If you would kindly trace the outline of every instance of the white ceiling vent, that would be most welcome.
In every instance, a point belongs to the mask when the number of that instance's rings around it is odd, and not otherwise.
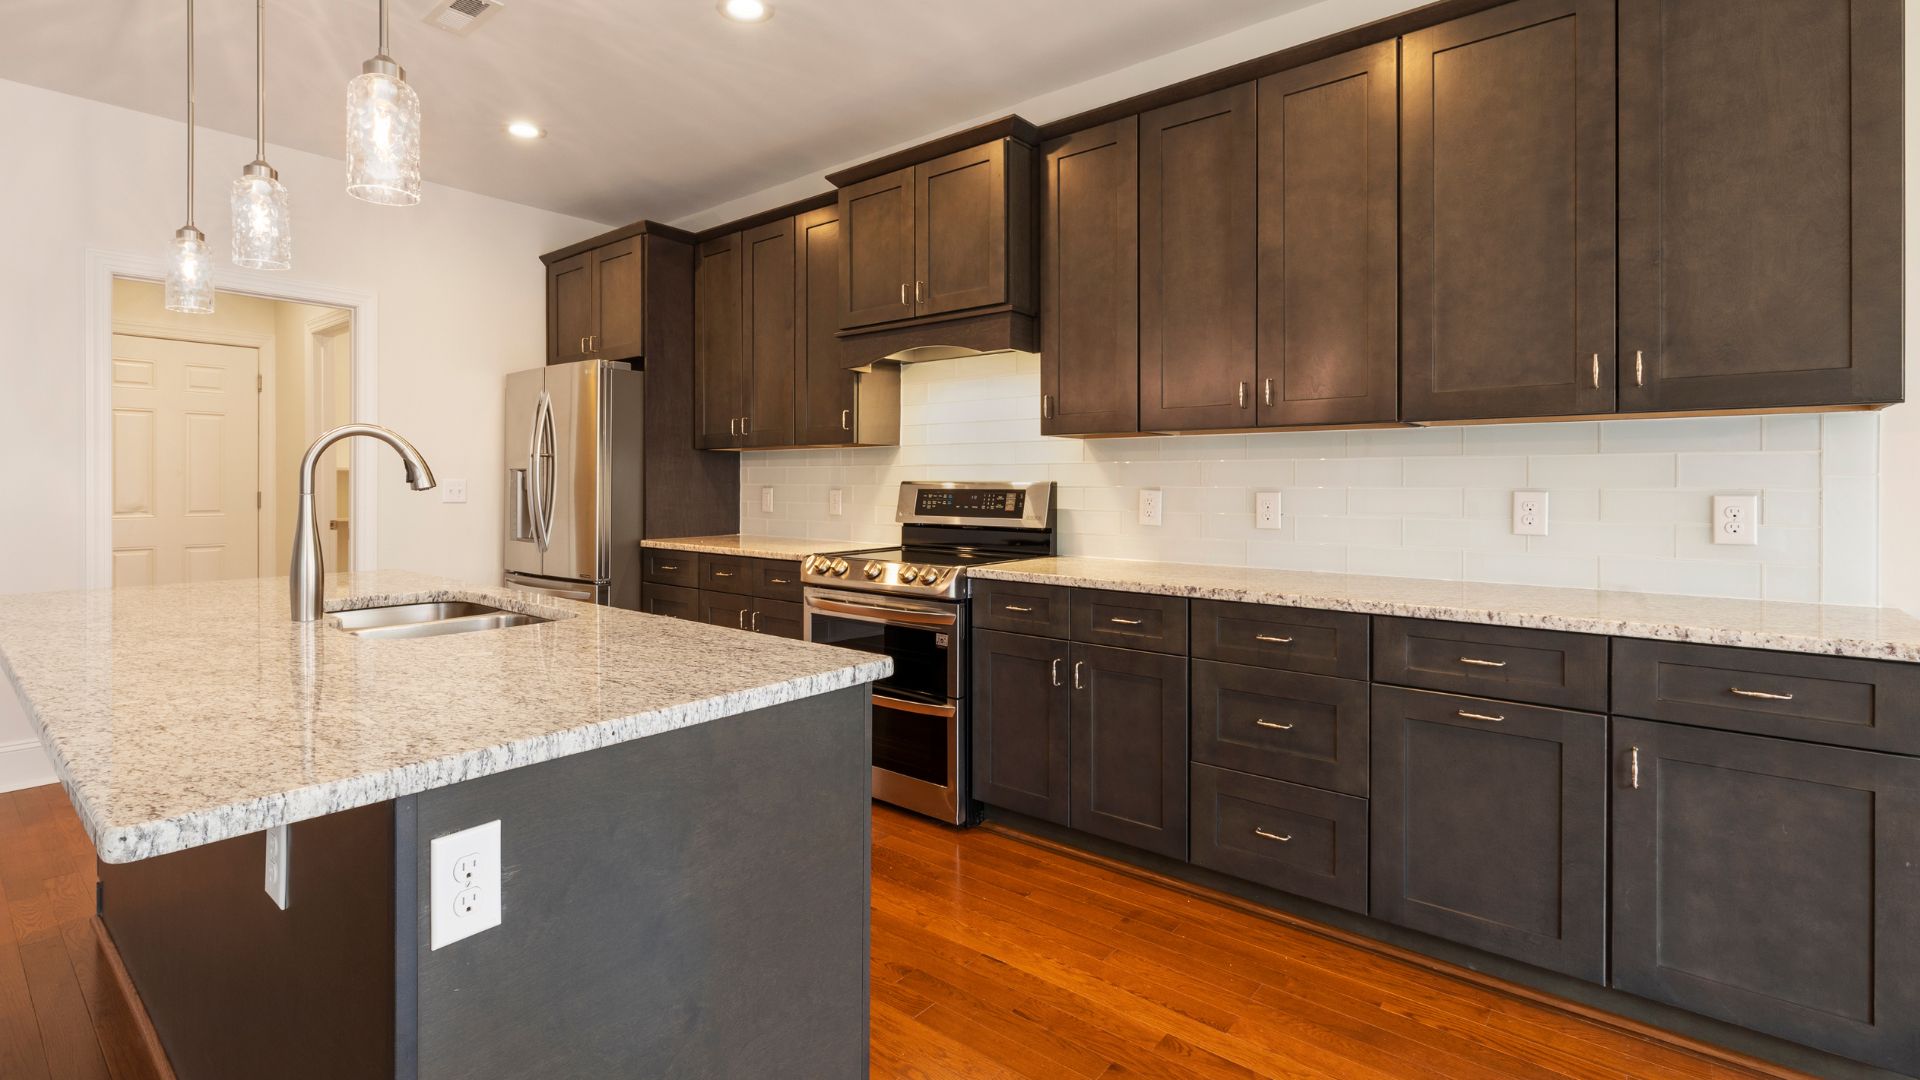
[[[441,0],[424,19],[428,24],[442,30],[461,36],[469,34],[505,5],[501,0]]]

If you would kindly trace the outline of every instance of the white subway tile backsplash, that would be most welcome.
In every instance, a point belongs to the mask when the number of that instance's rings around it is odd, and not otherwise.
[[[742,530],[860,544],[893,541],[896,489],[901,480],[1053,479],[1059,486],[1060,547],[1067,554],[1420,577],[1869,604],[1877,592],[1877,417],[1870,413],[1700,418],[1076,440],[1040,436],[1038,358],[1022,353],[911,365],[902,372],[902,446],[741,454]],[[1713,492],[1763,491],[1759,546],[1712,546],[1707,518]],[[1518,538],[1510,532],[1512,491],[1538,487],[1550,493],[1550,535]],[[1282,492],[1281,529],[1253,529],[1254,494],[1268,489]],[[1162,489],[1166,523],[1156,528],[1136,524],[1138,490]],[[845,515],[826,514],[829,487],[845,492]],[[759,511],[760,486],[775,486],[774,512]]]

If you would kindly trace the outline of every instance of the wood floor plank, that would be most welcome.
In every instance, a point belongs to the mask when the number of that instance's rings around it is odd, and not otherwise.
[[[47,1080],[49,1076],[46,1050],[26,973],[15,938],[10,918],[0,919],[0,1077],[28,1080]],[[8,905],[4,884],[0,881],[0,910]],[[11,806],[0,807],[0,822],[11,814]]]
[[[53,1080],[111,1080],[99,1043],[98,1033],[79,987],[63,941],[58,933],[18,946],[46,1052],[48,1070]]]
[[[121,993],[90,917],[73,920],[62,927],[62,937],[82,996],[88,1008],[109,1073],[114,1080],[165,1080],[171,1074],[163,1073],[148,1053],[139,1024]]]

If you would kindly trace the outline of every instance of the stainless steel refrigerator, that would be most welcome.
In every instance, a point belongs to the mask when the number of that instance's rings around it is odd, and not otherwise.
[[[640,547],[642,524],[643,374],[618,361],[590,360],[513,373],[506,378],[505,521],[504,565],[506,586],[638,610],[641,602]]]

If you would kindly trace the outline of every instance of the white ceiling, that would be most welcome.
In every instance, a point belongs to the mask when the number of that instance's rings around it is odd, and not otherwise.
[[[1303,0],[776,0],[775,18],[750,27],[723,20],[711,0],[511,0],[467,38],[426,26],[432,0],[392,0],[392,51],[423,99],[423,171],[427,180],[612,224],[643,217],[667,221],[986,115],[1039,95],[1301,7]],[[0,77],[177,119],[184,117],[184,0],[5,0],[6,32],[0,35]],[[267,0],[270,142],[340,157],[345,85],[378,44],[375,0]],[[253,130],[253,4],[247,0],[198,0],[200,124],[249,136]],[[545,125],[549,137],[530,143],[508,138],[501,125],[522,116]]]

